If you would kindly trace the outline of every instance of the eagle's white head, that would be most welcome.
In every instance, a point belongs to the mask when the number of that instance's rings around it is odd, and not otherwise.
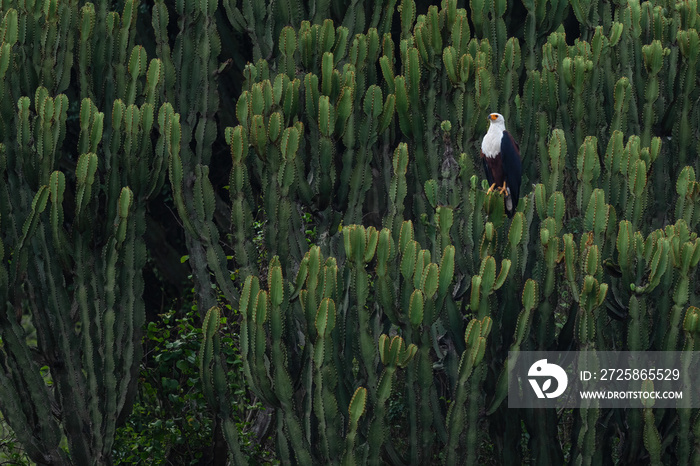
[[[501,114],[497,113],[491,113],[488,117],[488,121],[490,122],[490,126],[489,131],[494,128],[501,131],[505,131],[505,122],[504,118]]]
[[[490,122],[490,126],[482,142],[482,151],[485,156],[491,158],[500,153],[501,140],[503,136],[503,132],[506,130],[504,117],[498,113],[490,113],[487,120]]]

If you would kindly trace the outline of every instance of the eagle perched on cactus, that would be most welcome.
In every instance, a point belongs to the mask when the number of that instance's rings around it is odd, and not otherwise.
[[[491,113],[488,117],[490,126],[482,141],[481,150],[481,156],[489,185],[488,193],[495,190],[504,195],[504,201],[505,211],[508,217],[512,218],[518,203],[522,172],[522,168],[519,147],[510,133],[506,130],[504,118],[500,113]]]

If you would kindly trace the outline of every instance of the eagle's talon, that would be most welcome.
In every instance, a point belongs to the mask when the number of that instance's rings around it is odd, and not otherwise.
[[[496,185],[494,182],[487,191],[486,194],[488,195],[492,193],[495,189]]]
[[[499,194],[503,195],[507,193],[507,189],[506,184],[504,181],[503,186],[499,187],[498,190]]]

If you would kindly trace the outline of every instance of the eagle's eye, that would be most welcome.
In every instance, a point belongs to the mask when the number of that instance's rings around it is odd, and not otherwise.
[[[491,120],[495,121],[498,117],[496,114],[491,114],[490,117]]]

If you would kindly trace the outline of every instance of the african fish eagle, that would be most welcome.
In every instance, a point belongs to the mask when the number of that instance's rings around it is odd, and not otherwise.
[[[513,217],[519,198],[522,170],[519,147],[510,133],[506,130],[504,118],[500,113],[491,113],[488,117],[490,126],[482,141],[481,150],[481,156],[489,185],[488,193],[495,189],[501,194],[505,194],[504,199],[505,211],[509,218]]]

